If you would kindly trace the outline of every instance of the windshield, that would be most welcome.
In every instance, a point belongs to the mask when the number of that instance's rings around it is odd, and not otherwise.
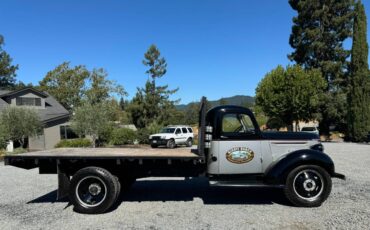
[[[176,128],[164,128],[159,132],[162,133],[174,133],[175,129]]]
[[[316,131],[315,127],[303,127],[301,131]]]

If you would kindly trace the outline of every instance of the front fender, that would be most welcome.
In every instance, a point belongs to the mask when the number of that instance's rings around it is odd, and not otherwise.
[[[289,172],[295,168],[300,165],[305,165],[309,164],[313,165],[317,165],[325,169],[332,177],[336,176],[335,170],[334,163],[330,157],[326,154],[322,152],[316,150],[308,149],[304,149],[302,150],[298,150],[290,153],[277,160],[268,167],[265,172],[265,178],[264,176],[265,183],[270,184],[285,184],[285,180]]]

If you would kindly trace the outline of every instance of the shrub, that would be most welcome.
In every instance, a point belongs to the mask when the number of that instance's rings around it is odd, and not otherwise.
[[[110,140],[110,144],[114,145],[118,145],[133,144],[136,139],[137,139],[137,135],[136,132],[130,129],[126,128],[118,128],[113,130],[111,136]]]
[[[7,147],[7,143],[6,139],[2,134],[1,129],[0,131],[0,149],[5,149]]]
[[[73,147],[91,147],[92,145],[92,144],[91,140],[82,138],[77,138],[79,139],[70,139],[62,140],[55,146],[56,148]]]
[[[12,154],[19,154],[28,152],[27,149],[20,147],[19,148],[15,148],[13,152],[9,153]]]
[[[144,144],[149,144],[149,135],[153,134],[146,128],[143,128],[138,130],[138,138],[137,138],[139,142],[139,143]]]
[[[7,152],[3,149],[0,149],[0,157],[4,156],[6,153]]]

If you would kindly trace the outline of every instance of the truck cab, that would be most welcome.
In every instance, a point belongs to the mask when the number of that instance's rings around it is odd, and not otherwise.
[[[304,132],[265,132],[261,131],[252,111],[245,107],[226,105],[212,108],[206,113],[201,106],[199,126],[200,124],[199,143],[204,143],[199,146],[198,152],[204,155],[207,166],[207,173],[211,185],[218,186],[275,186],[283,188],[288,199],[294,204],[298,206],[312,207],[321,205],[330,194],[332,184],[331,177],[345,179],[344,175],[335,173],[334,164],[330,157],[324,153],[324,149],[317,134]]]

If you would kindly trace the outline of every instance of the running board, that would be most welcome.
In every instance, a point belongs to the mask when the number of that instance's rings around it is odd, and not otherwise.
[[[261,182],[249,181],[237,181],[233,180],[229,181],[220,181],[210,180],[209,182],[210,186],[214,186],[233,187],[276,187],[281,188],[285,186],[283,185],[273,185],[265,184]]]

